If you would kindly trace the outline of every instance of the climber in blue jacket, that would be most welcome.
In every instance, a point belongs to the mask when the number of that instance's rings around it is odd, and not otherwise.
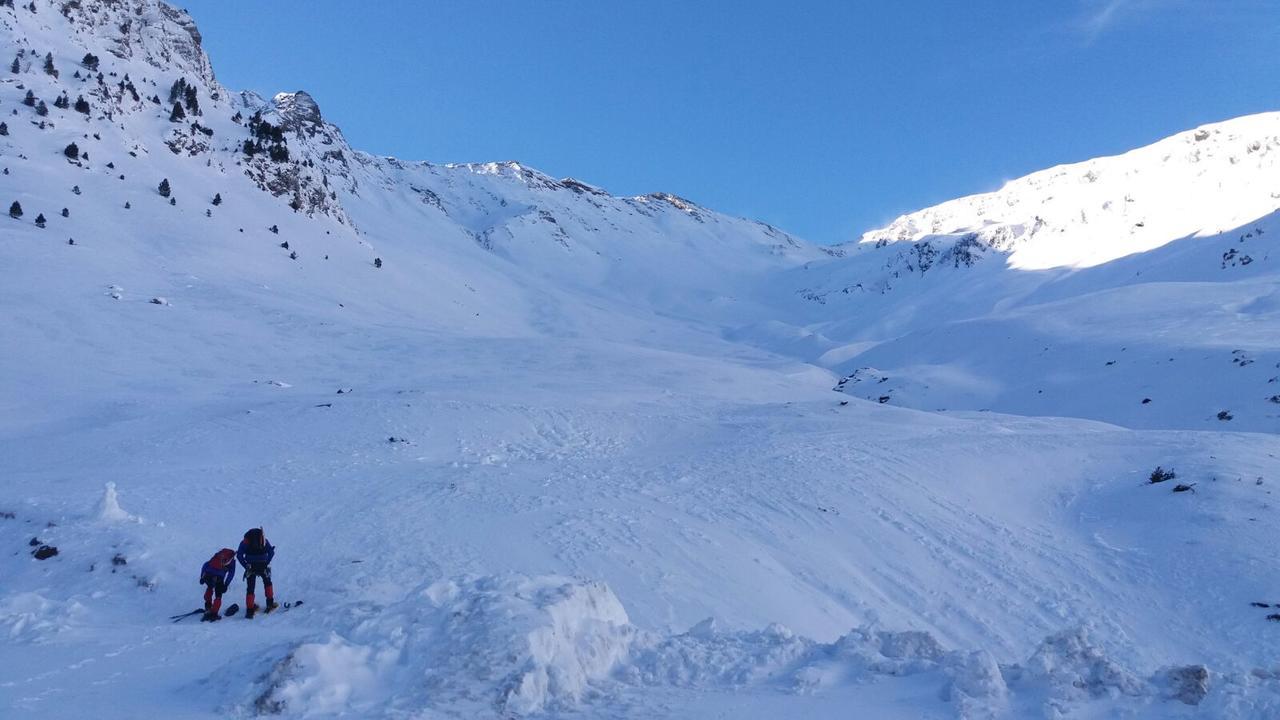
[[[265,612],[270,612],[277,607],[274,597],[272,578],[269,564],[274,557],[275,549],[266,538],[261,528],[253,528],[246,532],[235,555],[244,570],[244,576],[247,584],[246,601],[246,618],[252,618],[258,609],[254,598],[256,578],[262,578],[266,601]]]

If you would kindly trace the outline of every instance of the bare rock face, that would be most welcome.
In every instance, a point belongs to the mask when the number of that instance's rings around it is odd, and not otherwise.
[[[183,29],[191,40],[191,46],[196,52],[201,49],[202,37],[194,21],[185,10],[175,8],[165,3],[161,2],[158,7],[162,15],[168,20]]]
[[[175,72],[197,78],[213,93],[219,93],[210,62],[202,47],[202,37],[190,15],[159,0],[80,0],[60,1],[42,0],[54,11],[61,13],[78,28],[106,40],[109,52],[121,59],[142,59],[163,73]]]
[[[310,94],[304,91],[298,91],[289,93],[279,93],[274,98],[276,109],[284,123],[286,128],[297,131],[320,126],[323,121],[318,104]]]

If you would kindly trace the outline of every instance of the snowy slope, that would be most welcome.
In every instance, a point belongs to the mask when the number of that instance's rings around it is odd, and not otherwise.
[[[1277,293],[1280,289],[1278,154],[1280,150],[1280,112],[1212,124],[1123,155],[1051,169],[1009,183],[999,192],[956,200],[901,218],[888,228],[867,233],[860,244],[846,247],[846,256],[788,271],[801,302],[812,306],[794,326],[812,339],[795,355],[830,367],[846,380],[839,388],[863,398],[923,409],[979,410],[1092,418],[1131,427],[1207,429],[1228,423],[1252,431],[1280,431]]]
[[[866,233],[860,242],[879,245],[973,235],[981,243],[1008,253],[1011,266],[1026,269],[1094,266],[1134,253],[1149,251],[1180,238],[1229,232],[1274,211],[1280,203],[1280,116],[1279,112],[1245,117],[1190,130],[1127,153],[1044,170],[1010,182],[996,192],[962,198],[901,217],[886,228]]]
[[[826,250],[666,194],[625,198],[512,163],[437,165],[374,157],[351,148],[306,92],[261,98],[219,86],[188,15],[154,0],[35,0],[34,10],[0,4],[0,39],[19,61],[16,74],[0,65],[0,201],[22,203],[22,218],[0,218],[0,374],[0,645],[0,717],[257,717],[848,717],[852,707],[866,717],[1277,717],[1280,697],[1267,605],[1280,601],[1270,576],[1276,454],[1277,283],[1269,250],[1280,226],[1260,195],[1272,147],[1225,162],[1230,137],[1272,132],[1270,115],[1224,124],[1201,143],[1205,171],[1167,177],[1235,189],[1238,205],[1164,219],[1158,186],[1138,196],[1162,238],[1127,232],[1084,251],[1045,242],[1064,266],[1032,270],[1015,248],[950,235]],[[306,602],[278,616],[204,624],[167,618],[197,604],[199,563],[258,523],[280,550],[273,567],[281,600]],[[1142,185],[1114,159],[1100,162],[1108,193]],[[1156,465],[1177,470],[1175,482],[1146,484]],[[22,103],[27,91],[46,102],[47,116]],[[96,54],[102,81],[82,60]]]

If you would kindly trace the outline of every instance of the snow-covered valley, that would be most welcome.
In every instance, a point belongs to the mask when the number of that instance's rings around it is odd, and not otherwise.
[[[1280,716],[1280,670],[1273,651],[1280,600],[1269,542],[1280,529],[1273,493],[1280,478],[1280,283],[1272,250],[1280,232],[1280,113],[1197,129],[1127,155],[1052,170],[902,219],[856,244],[828,249],[663,193],[627,199],[513,163],[436,165],[378,158],[353,150],[304,92],[266,100],[219,86],[188,16],[153,0],[34,2],[35,8],[0,6],[0,39],[19,70],[0,77],[0,201],[20,203],[22,216],[0,221],[0,549],[0,717],[482,717],[1269,718]],[[279,599],[300,604],[268,617],[168,620],[200,603],[199,563],[260,524],[279,550],[273,566]],[[1149,483],[1158,466],[1177,478]],[[238,577],[227,602],[245,600]]]

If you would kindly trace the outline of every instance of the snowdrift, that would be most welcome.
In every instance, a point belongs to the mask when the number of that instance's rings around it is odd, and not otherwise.
[[[1167,668],[1143,678],[1106,656],[1084,626],[1048,637],[1024,663],[1002,665],[987,651],[946,650],[929,632],[857,628],[828,644],[804,638],[777,624],[755,631],[724,631],[711,618],[682,634],[668,635],[635,628],[615,594],[605,584],[554,576],[505,575],[441,581],[416,591],[406,600],[354,621],[345,631],[296,646],[282,657],[242,711],[307,717],[344,715],[379,716],[434,711],[461,717],[513,717],[589,708],[647,693],[680,690],[749,694],[765,688],[798,696],[820,695],[873,682],[934,685],[940,708],[961,718],[1093,716],[1117,711],[1133,717],[1179,717],[1197,712],[1219,717],[1262,718],[1280,709],[1280,671],[1259,670],[1247,675],[1219,675],[1200,665]]]
[[[416,591],[407,599],[322,640],[300,645],[279,662],[253,704],[259,711],[307,714],[348,711],[380,714],[393,708],[444,707],[478,713],[527,713],[573,707],[592,692],[593,684],[605,680],[628,655],[636,633],[619,601],[605,585],[552,577],[503,576],[442,581]]]

